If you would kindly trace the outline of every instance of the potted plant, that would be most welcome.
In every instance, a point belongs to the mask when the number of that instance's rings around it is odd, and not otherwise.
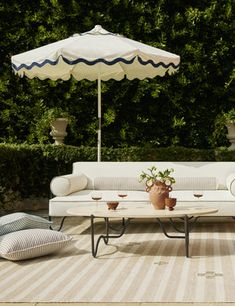
[[[39,142],[43,142],[48,139],[47,135],[50,128],[51,130],[50,135],[52,136],[55,141],[54,144],[57,145],[63,144],[65,136],[67,135],[66,129],[68,124],[73,124],[75,119],[73,115],[72,117],[68,112],[63,110],[62,108],[56,107],[55,108],[51,108],[46,110],[38,121],[36,125],[36,134],[39,141]]]
[[[175,170],[171,169],[167,169],[163,171],[157,171],[157,167],[153,166],[152,167],[147,169],[149,171],[147,172],[142,171],[140,175],[140,182],[145,181],[146,189],[146,191],[150,193],[149,194],[150,200],[153,205],[155,209],[165,209],[165,198],[169,198],[169,194],[172,190],[172,184],[176,183],[175,182],[175,178],[171,176],[171,173]]]
[[[234,150],[235,148],[235,108],[233,108],[227,112],[224,112],[218,116],[217,117],[215,123],[215,130],[214,135],[216,139],[220,134],[221,134],[224,129],[225,125],[227,129],[227,137],[231,144],[229,148],[227,149],[232,150]]]

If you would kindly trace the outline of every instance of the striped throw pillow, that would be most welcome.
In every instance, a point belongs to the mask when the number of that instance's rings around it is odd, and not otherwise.
[[[0,257],[13,261],[23,260],[33,258],[50,254],[59,250],[67,245],[72,239],[71,237],[60,232],[55,231],[46,229],[28,229],[15,232],[0,236]]]
[[[46,219],[42,218],[38,216],[32,215],[25,213],[20,212],[18,213],[14,213],[6,215],[2,217],[0,217],[0,235],[2,235],[13,232],[25,229],[36,228],[49,229],[49,228],[52,223],[52,222]]]

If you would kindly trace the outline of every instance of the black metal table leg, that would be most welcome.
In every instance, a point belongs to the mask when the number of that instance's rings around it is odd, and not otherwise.
[[[122,236],[125,232],[126,229],[130,222],[130,219],[125,220],[125,218],[122,218],[122,223],[120,227],[119,228],[115,228],[109,224],[109,219],[106,217],[104,218],[105,222],[105,234],[101,234],[98,238],[96,242],[95,241],[95,229],[94,222],[95,216],[91,214],[90,218],[91,222],[91,245],[92,257],[96,257],[97,254],[100,241],[103,240],[105,244],[108,244],[110,238],[118,238]],[[169,238],[182,239],[184,239],[185,243],[185,255],[188,259],[189,255],[189,235],[191,228],[189,225],[189,219],[190,219],[186,214],[182,219],[184,220],[184,232],[183,230],[184,235],[169,235],[166,230],[165,225],[161,220],[160,218],[156,218],[165,236]],[[110,229],[120,233],[114,235],[109,232]]]
[[[95,250],[94,234],[94,217],[92,214],[90,218],[91,222],[91,248],[93,257],[95,257],[97,252],[97,250]]]
[[[106,237],[104,239],[104,243],[107,244],[108,244],[109,238],[109,222],[108,218],[104,218],[105,220],[106,235]]]
[[[108,244],[109,239],[112,238],[118,238],[122,236],[125,232],[126,229],[129,224],[129,219],[127,219],[127,222],[123,217],[122,220],[122,224],[120,228],[118,229],[116,229],[110,226],[109,221],[110,220],[106,217],[104,218],[105,220],[105,235],[100,235],[95,243],[95,229],[94,222],[95,216],[93,215],[90,216],[91,224],[91,246],[92,256],[95,257],[96,257],[97,254],[100,241],[103,240],[105,244]],[[109,229],[115,230],[116,231],[120,230],[120,233],[116,235],[112,235],[109,233]]]
[[[188,220],[189,222],[189,218],[186,214],[184,217],[184,222],[185,238],[185,253],[186,257],[189,257],[189,224]]]
[[[185,243],[185,256],[188,257],[189,257],[189,233],[193,226],[191,226],[189,224],[189,220],[193,218],[186,215],[185,214],[183,218],[182,218],[184,221],[183,231],[180,230],[174,226],[174,229],[181,233],[185,234],[183,235],[169,235],[166,230],[165,225],[161,220],[160,218],[156,218],[160,226],[162,231],[166,237],[170,238],[181,239],[179,238],[184,239]],[[199,217],[196,217],[193,222],[193,225],[194,225],[198,218]],[[173,221],[172,219],[171,221],[171,225],[173,225]]]

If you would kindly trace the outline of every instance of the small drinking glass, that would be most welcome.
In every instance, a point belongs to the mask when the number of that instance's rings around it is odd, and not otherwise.
[[[203,190],[194,190],[193,192],[193,196],[199,200],[200,200],[201,197],[203,197]]]
[[[98,207],[98,201],[102,199],[102,193],[100,192],[92,192],[91,197],[95,202],[96,200],[96,210]]]

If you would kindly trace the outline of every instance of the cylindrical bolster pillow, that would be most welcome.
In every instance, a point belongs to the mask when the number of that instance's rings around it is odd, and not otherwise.
[[[65,196],[69,194],[80,190],[85,189],[85,188],[87,184],[87,178],[84,174],[80,173],[82,174],[72,174],[61,176],[54,177],[51,182],[50,185],[51,192],[56,196]]]
[[[233,196],[235,196],[235,173],[232,173],[234,174],[230,174],[227,178],[226,181],[226,185],[228,189]]]

